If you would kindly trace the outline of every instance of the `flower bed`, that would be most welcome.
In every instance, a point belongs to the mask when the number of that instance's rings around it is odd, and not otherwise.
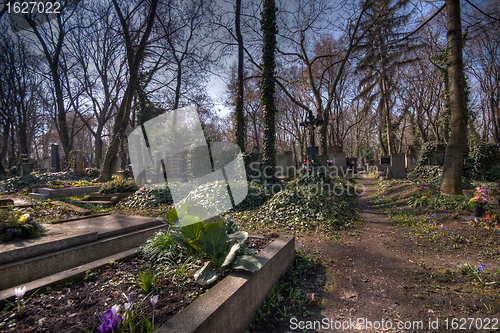
[[[151,291],[147,292],[138,285],[145,281],[141,277],[141,271],[145,276],[151,261],[136,258],[131,261],[120,263],[112,262],[104,268],[93,272],[87,271],[84,279],[78,282],[68,283],[62,288],[48,288],[33,296],[28,297],[21,301],[21,313],[14,303],[0,314],[0,330],[11,331],[29,330],[36,331],[46,331],[81,332],[80,327],[99,333],[98,327],[102,325],[99,314],[117,305],[114,309],[119,311],[114,314],[126,321],[132,308],[136,314],[143,315],[152,322],[153,308],[152,297],[157,296],[154,312],[154,326],[158,327],[191,303],[199,296],[205,293],[209,289],[193,282],[191,268],[184,272],[177,271],[173,269],[169,271],[164,270],[165,266],[157,265],[156,277]],[[247,244],[259,250],[269,244],[269,240],[249,239]],[[143,323],[139,315],[133,323],[138,332]]]

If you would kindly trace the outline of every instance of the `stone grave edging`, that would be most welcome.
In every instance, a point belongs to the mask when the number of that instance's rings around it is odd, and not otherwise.
[[[234,332],[244,332],[251,323],[257,311],[270,292],[272,287],[288,269],[295,257],[295,238],[290,236],[280,236],[255,256],[262,265],[261,269],[255,273],[243,272],[233,272],[228,276],[160,327],[153,333],[176,333],[201,332],[205,333]]]

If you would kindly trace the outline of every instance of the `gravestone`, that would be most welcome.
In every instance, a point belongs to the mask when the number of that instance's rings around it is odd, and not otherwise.
[[[350,173],[351,171],[353,175],[357,174],[357,158],[347,158],[346,161],[346,166],[349,173],[349,170],[351,170]]]
[[[415,155],[407,153],[406,156],[406,170],[407,172],[412,171],[415,167],[417,159],[417,158]]]
[[[59,146],[56,144],[52,144],[51,147],[51,167],[52,171],[59,172],[61,171],[60,159],[59,154]]]
[[[31,166],[27,155],[22,155],[21,162],[21,176],[25,175],[29,175],[31,172]]]
[[[337,176],[342,177],[345,173],[347,168],[346,163],[346,154],[341,150],[343,149],[339,146],[332,146],[327,149],[327,154],[328,160],[332,160],[330,167],[330,174],[333,176]]]
[[[446,148],[440,147],[436,147],[436,149],[431,153],[430,160],[430,165],[436,165],[443,166],[445,157]]]
[[[82,154],[79,154],[78,157],[76,165],[76,169],[75,171],[80,174],[83,173],[84,167],[84,163]]]
[[[387,167],[391,165],[391,157],[389,156],[382,156],[380,157],[379,170],[381,172],[385,172],[387,171]]]
[[[168,182],[186,182],[186,158],[187,152],[183,151],[178,153],[167,156],[163,161],[164,164]]]
[[[46,156],[48,157],[44,157],[41,165],[41,169],[46,171],[50,170],[50,161],[51,163],[50,157]]]
[[[390,173],[392,178],[396,178],[398,179],[405,178],[406,174],[405,169],[405,154],[403,153],[395,153],[391,155],[391,164]],[[389,175],[388,173],[388,177],[389,179]]]
[[[276,176],[280,177],[281,176],[291,177],[295,176],[295,167],[293,159],[293,152],[291,151],[285,151],[283,155],[277,155],[276,158]]]

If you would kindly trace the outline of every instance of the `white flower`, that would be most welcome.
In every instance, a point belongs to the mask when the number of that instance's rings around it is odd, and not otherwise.
[[[14,292],[15,296],[20,300],[24,295],[26,291],[26,287],[24,286],[21,288],[16,288]]]
[[[111,309],[113,316],[117,314],[119,310],[120,306],[118,305],[113,305]]]

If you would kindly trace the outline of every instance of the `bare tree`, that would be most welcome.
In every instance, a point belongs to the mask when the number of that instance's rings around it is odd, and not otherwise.
[[[107,181],[111,178],[112,168],[116,160],[119,145],[125,133],[130,120],[130,112],[132,103],[137,86],[137,81],[140,67],[144,58],[149,37],[151,33],[155,19],[158,0],[152,0],[150,5],[142,1],[133,7],[122,9],[116,0],[112,0],[116,12],[120,21],[121,31],[125,43],[129,76],[127,86],[119,108],[116,115],[111,138],[107,151],[105,155],[102,168],[99,176],[97,180],[102,182]],[[139,27],[133,27],[131,21],[141,14],[141,9],[144,11],[145,19]],[[139,43],[135,44],[137,40]]]
[[[75,8],[70,6],[70,0],[61,1],[61,11],[56,14],[55,20],[48,20],[48,23],[42,25],[38,24],[39,20],[35,15],[45,15],[43,14],[23,14],[37,40],[49,67],[51,80],[54,88],[54,92],[57,109],[57,117],[58,131],[66,159],[71,149],[70,146],[70,139],[69,130],[66,118],[66,111],[64,103],[64,99],[63,88],[61,83],[60,66],[61,54],[63,51],[64,41],[67,31],[71,29],[70,26],[72,16],[75,12]]]

